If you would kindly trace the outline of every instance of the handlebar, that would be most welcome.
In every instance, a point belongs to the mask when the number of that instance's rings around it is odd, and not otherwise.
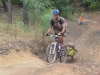
[[[53,37],[58,37],[62,35],[48,35],[46,36]],[[64,37],[66,37],[65,33],[63,36]]]
[[[58,37],[58,35],[48,35],[46,36],[53,37]]]

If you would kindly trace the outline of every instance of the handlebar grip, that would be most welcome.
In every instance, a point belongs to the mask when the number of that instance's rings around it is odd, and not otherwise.
[[[48,33],[46,36],[50,36]]]

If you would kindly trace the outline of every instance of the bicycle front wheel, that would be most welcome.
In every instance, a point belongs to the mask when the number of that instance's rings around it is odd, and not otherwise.
[[[57,57],[57,54],[56,45],[57,44],[53,43],[51,44],[47,47],[46,54],[47,61],[50,63],[54,63]]]
[[[65,63],[67,58],[67,52],[65,48],[65,46],[62,50],[61,48],[60,55],[60,62]]]

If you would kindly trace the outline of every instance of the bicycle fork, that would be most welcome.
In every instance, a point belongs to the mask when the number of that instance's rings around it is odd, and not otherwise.
[[[52,43],[54,44],[54,48],[52,47],[50,48],[50,52],[48,53],[53,54],[57,51],[55,51],[56,49],[56,43]]]

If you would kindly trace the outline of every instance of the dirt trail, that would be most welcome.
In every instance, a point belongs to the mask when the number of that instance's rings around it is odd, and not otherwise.
[[[58,62],[59,63],[50,64],[46,62],[39,59],[38,57],[34,56],[29,52],[21,52],[17,53],[14,49],[10,54],[6,56],[0,57],[0,63],[1,61],[0,66],[0,73],[3,75],[52,75],[50,74],[55,75],[63,75],[61,74],[65,75],[67,74],[72,75],[76,75],[74,74],[80,75],[80,71],[79,70],[75,70],[80,68],[77,66],[75,68],[75,65],[68,64],[64,64],[63,62],[63,64]]]
[[[67,62],[65,63],[61,63],[57,62],[53,64],[50,64],[40,59],[34,55],[33,55],[28,51],[22,51],[24,50],[17,52],[16,50],[12,50],[12,52],[8,55],[4,55],[0,57],[0,75],[2,74],[3,75],[100,75],[100,58],[99,60],[100,54],[100,19],[100,14],[91,14],[89,15],[85,15],[87,16],[83,18],[84,25],[80,26],[79,27],[78,22],[73,22],[75,23],[69,22],[68,23],[68,36],[67,36],[65,41],[67,41],[66,43],[67,45],[67,42],[71,42],[75,43],[76,47],[77,50],[79,51],[75,58],[73,60],[69,58],[67,58]],[[94,18],[95,16],[95,20]]]
[[[36,71],[41,68],[45,68],[46,67],[46,63],[41,60],[37,57],[32,55],[31,53],[27,51],[28,52],[22,51],[21,51],[18,53],[14,50],[8,55],[0,57],[0,73],[3,75],[28,75],[32,74]]]

